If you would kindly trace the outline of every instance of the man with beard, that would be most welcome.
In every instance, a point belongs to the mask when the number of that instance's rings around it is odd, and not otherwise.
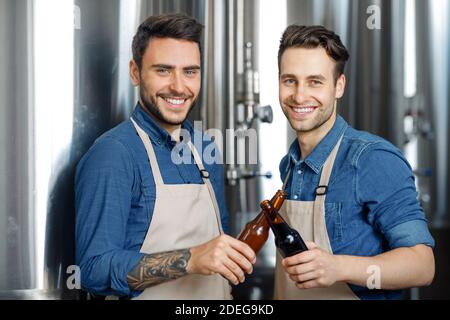
[[[175,164],[172,160],[175,147],[181,143],[180,129],[186,130],[194,137],[194,129],[186,119],[199,94],[201,79],[200,40],[203,27],[192,18],[177,14],[150,17],[141,24],[133,40],[133,58],[130,62],[130,74],[133,84],[139,87],[140,99],[130,119],[102,135],[89,150],[78,165],[76,176],[76,259],[81,269],[81,281],[83,288],[95,295],[110,295],[138,299],[230,299],[229,281],[235,284],[244,281],[244,273],[251,273],[256,256],[248,245],[222,233],[227,229],[227,214],[224,198],[222,165],[216,164],[203,164],[201,156],[190,141],[181,141],[188,146],[190,163]]]
[[[279,98],[282,109],[297,137],[280,164],[281,177],[286,184],[287,199],[280,212],[291,226],[297,230],[307,242],[308,250],[284,259],[277,255],[275,283],[275,297],[279,299],[387,299],[400,297],[400,289],[431,284],[434,274],[433,239],[430,235],[424,213],[418,202],[413,173],[410,166],[400,151],[384,139],[352,128],[336,112],[337,99],[343,97],[346,79],[343,73],[345,64],[349,57],[348,52],[335,33],[320,26],[302,26],[292,25],[286,29],[280,42],[278,58],[279,66]]]

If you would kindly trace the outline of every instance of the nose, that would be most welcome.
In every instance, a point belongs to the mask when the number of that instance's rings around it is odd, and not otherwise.
[[[169,88],[175,93],[179,94],[183,94],[184,92],[184,86],[185,88],[183,77],[179,72],[174,72],[171,81]]]
[[[294,101],[298,104],[300,104],[306,102],[308,99],[308,93],[305,85],[301,83],[297,85],[294,93],[293,96]]]

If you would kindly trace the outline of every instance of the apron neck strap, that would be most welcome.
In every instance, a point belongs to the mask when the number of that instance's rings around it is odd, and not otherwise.
[[[321,243],[324,249],[331,253],[333,252],[328,235],[325,219],[325,200],[329,181],[336,157],[343,137],[343,134],[339,139],[337,143],[328,157],[324,164],[321,175],[319,185],[316,189],[316,195],[313,206],[313,212],[314,218],[313,229],[314,241],[317,243]]]
[[[189,147],[193,155],[195,161],[199,169],[202,176],[202,178],[204,182],[207,187],[209,193],[214,207],[219,228],[221,234],[223,234],[223,231],[222,226],[220,220],[220,212],[214,190],[209,178],[209,174],[207,170],[206,170],[204,166],[201,158],[196,148],[192,145],[191,141],[190,140],[187,144]]]
[[[132,117],[131,120],[135,128],[145,147],[151,165],[151,169],[155,180],[155,185],[162,185],[164,184],[154,150],[149,137],[145,132],[136,122]],[[212,201],[216,215],[217,221],[219,228],[221,234],[224,233],[220,222],[220,212],[212,185],[209,179],[209,173],[207,172],[197,151],[189,140],[188,145],[193,155],[195,161],[200,171],[203,180],[206,185]]]
[[[341,135],[341,136],[330,154],[324,164],[321,175],[319,185],[316,189],[316,199],[318,195],[319,196],[323,197],[323,201],[325,201],[328,185],[331,174],[337,154],[343,137],[343,135]]]
[[[156,156],[149,137],[145,132],[136,122],[133,118],[130,118],[135,128],[145,147],[151,167],[155,182],[155,184],[160,185],[164,184],[163,181],[157,160]]]
[[[283,182],[282,189],[284,192],[286,187],[286,186],[289,179],[292,167],[290,166],[289,165],[289,169],[285,178]]]
[[[152,145],[149,136],[145,132],[136,122],[132,117],[131,120],[135,128],[145,147],[152,168],[153,174],[155,178],[155,182],[163,184],[163,182],[156,156]],[[196,164],[201,174],[202,178],[205,183],[209,182],[209,173],[205,168],[201,159],[201,158],[193,144],[189,141],[187,145],[192,153]]]
[[[197,150],[191,142],[192,141],[188,141],[187,144],[192,153],[193,156],[196,164],[199,169],[203,179],[206,184],[206,181],[209,177],[209,175],[204,166],[201,158]]]
[[[343,134],[341,136],[330,154],[324,164],[319,183],[319,185],[316,189],[316,195],[325,196],[328,186],[329,181],[331,174],[332,169],[343,137]],[[288,172],[283,182],[282,190],[285,190],[286,185],[288,181],[292,170],[292,166],[289,166]]]

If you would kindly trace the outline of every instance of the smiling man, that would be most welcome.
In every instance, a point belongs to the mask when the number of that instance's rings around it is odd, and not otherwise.
[[[400,289],[431,284],[434,274],[433,239],[430,235],[423,211],[418,202],[413,173],[410,166],[400,151],[389,142],[371,134],[353,129],[337,113],[337,100],[343,96],[346,82],[344,67],[349,57],[348,52],[335,33],[320,26],[303,26],[291,25],[284,31],[279,48],[279,96],[281,107],[297,137],[280,164],[281,177],[286,183],[287,200],[280,212],[292,227],[298,230],[307,243],[309,250],[284,259],[277,255],[275,283],[275,297],[279,299],[387,299],[400,297]]]
[[[227,216],[223,188],[223,168],[220,164],[203,165],[202,159],[190,141],[181,141],[189,146],[191,162],[178,165],[172,162],[172,154],[180,140],[180,128],[185,129],[194,137],[194,129],[186,119],[199,94],[201,81],[201,63],[200,42],[202,26],[193,19],[183,15],[172,14],[147,18],[139,27],[133,41],[133,58],[130,62],[130,74],[133,84],[139,87],[139,101],[130,119],[107,132],[98,139],[78,164],[76,177],[76,259],[81,268],[82,287],[95,295],[109,295],[139,299],[230,299],[229,281],[235,284],[244,281],[245,273],[251,273],[256,255],[248,245],[222,233],[227,230]]]

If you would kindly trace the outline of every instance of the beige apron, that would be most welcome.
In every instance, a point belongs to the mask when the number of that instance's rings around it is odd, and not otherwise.
[[[202,174],[204,184],[182,184],[168,185],[164,184],[153,148],[148,135],[131,119],[145,147],[147,152],[156,186],[156,199],[151,223],[140,251],[147,254],[194,247],[206,242],[223,233],[221,223],[220,215],[214,191],[200,157],[194,146],[188,141],[188,145],[192,152],[196,163]],[[231,288],[226,279],[216,274],[211,276],[197,275],[188,275],[161,284],[146,288],[140,295],[134,298],[150,300],[157,299],[175,300],[188,299],[198,300],[203,299],[231,299]]]
[[[325,194],[321,195],[316,195],[315,201],[294,201],[286,200],[280,211],[280,213],[290,226],[298,231],[305,241],[313,241],[321,248],[326,250],[331,253],[332,252],[325,221],[325,202],[326,194],[324,186],[328,186],[329,180],[334,163],[342,138],[342,136],[327,159],[325,163],[321,174],[318,192]],[[328,288],[299,289],[289,277],[281,264],[282,256],[277,252],[276,262],[275,279],[274,299],[293,300],[334,299],[359,299],[345,282],[338,282]],[[289,179],[290,170],[286,178]]]

